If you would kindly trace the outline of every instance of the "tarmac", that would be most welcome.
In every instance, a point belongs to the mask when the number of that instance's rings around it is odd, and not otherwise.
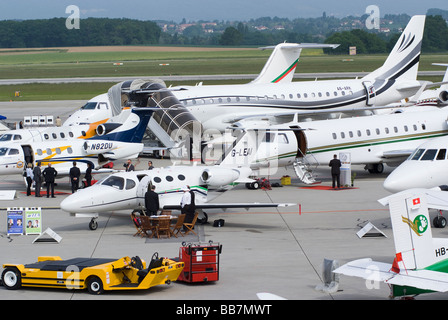
[[[220,202],[254,202],[297,203],[297,206],[282,208],[261,208],[246,210],[233,209],[207,211],[210,223],[199,226],[201,232],[197,240],[203,242],[213,241],[222,245],[219,268],[219,280],[215,282],[194,284],[177,282],[140,291],[112,291],[96,297],[84,291],[59,289],[25,288],[11,291],[0,285],[0,300],[136,300],[211,301],[257,300],[257,293],[267,292],[289,300],[388,300],[390,291],[386,284],[344,276],[339,277],[338,290],[332,294],[316,290],[318,286],[323,284],[323,259],[333,260],[340,265],[356,259],[369,257],[374,260],[392,263],[395,254],[393,238],[388,208],[381,205],[377,200],[390,195],[381,185],[392,169],[387,167],[383,174],[370,174],[360,166],[353,166],[352,170],[357,173],[353,187],[336,190],[331,189],[330,173],[328,166],[317,169],[319,184],[310,187],[296,180],[292,168],[283,169],[268,177],[271,183],[280,182],[280,178],[286,174],[293,177],[290,185],[274,187],[270,190],[250,190],[241,185],[223,194],[213,201]],[[27,196],[23,177],[10,175],[0,178],[0,190],[16,190],[15,200],[0,200],[0,263],[16,263],[23,264],[35,262],[38,256],[56,255],[64,259],[79,257],[114,258],[139,256],[148,262],[155,251],[161,256],[177,257],[183,240],[180,236],[177,241],[160,239],[149,241],[144,238],[134,237],[135,229],[130,219],[130,211],[112,212],[100,215],[98,222],[98,229],[93,231],[88,228],[89,219],[73,217],[59,208],[60,202],[71,193],[68,179],[58,179],[56,198]],[[14,207],[42,207],[42,230],[50,228],[63,239],[58,243],[42,242],[33,243],[37,235],[7,235],[6,209]],[[384,234],[359,238],[356,233],[369,221]],[[144,169],[148,160],[152,160],[156,168],[172,164],[166,159],[153,159],[141,157],[136,169]],[[418,299],[445,299],[444,294],[419,295]],[[445,237],[447,232],[443,229],[433,229],[434,237]],[[225,219],[224,227],[213,227],[213,220]],[[0,114],[11,117],[4,105],[0,103]],[[81,105],[73,102],[67,109]],[[116,168],[122,168],[121,163],[115,163]],[[62,115],[65,109],[58,109]]]

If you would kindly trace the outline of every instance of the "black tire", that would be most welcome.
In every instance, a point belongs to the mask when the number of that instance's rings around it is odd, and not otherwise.
[[[98,227],[98,223],[94,220],[92,219],[89,223],[89,229],[92,230],[96,230]]]
[[[438,221],[438,217],[435,217],[433,220],[433,227],[438,228],[439,228]]]
[[[437,218],[436,216],[437,222],[437,227],[440,228],[445,228],[447,224],[446,218],[442,217],[443,216],[438,216]]]
[[[103,285],[101,279],[95,276],[91,278],[90,278],[87,284],[87,288],[90,294],[93,294],[98,295],[103,293],[104,291]]]
[[[15,290],[20,288],[21,286],[21,275],[17,268],[7,267],[3,272],[1,277],[3,286],[9,290]]]
[[[259,188],[260,186],[259,182],[255,181],[256,182],[252,182],[251,185],[251,189],[255,190]]]

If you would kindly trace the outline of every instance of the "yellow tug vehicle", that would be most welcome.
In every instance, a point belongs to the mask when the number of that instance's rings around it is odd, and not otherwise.
[[[146,262],[138,257],[125,257],[118,259],[92,258],[76,258],[64,260],[57,256],[39,256],[37,262],[30,264],[4,264],[1,278],[3,286],[11,290],[22,287],[35,287],[77,289],[86,289],[92,294],[99,294],[109,290],[140,290],[163,284],[168,284],[177,280],[184,267],[184,263],[171,260],[167,258],[159,258],[157,251],[152,257],[148,267]]]

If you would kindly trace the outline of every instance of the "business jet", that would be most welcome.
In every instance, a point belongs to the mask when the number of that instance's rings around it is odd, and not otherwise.
[[[89,224],[90,229],[94,230],[97,226],[96,220],[99,213],[126,210],[130,211],[143,209],[145,205],[144,197],[147,190],[150,190],[151,186],[155,186],[159,197],[160,208],[170,210],[180,210],[180,204],[185,187],[188,185],[195,195],[195,201],[196,209],[201,212],[201,217],[208,218],[203,210],[208,209],[248,208],[267,207],[283,207],[296,205],[291,203],[209,203],[215,198],[240,183],[250,183],[254,181],[250,177],[252,170],[246,167],[214,166],[201,166],[174,166],[150,170],[113,173],[90,187],[80,190],[64,199],[60,204],[61,209],[76,216],[92,218]]]
[[[446,121],[448,114],[448,107],[443,108],[428,108],[424,111],[414,111],[410,109],[406,112],[336,119],[310,121],[306,122],[292,122],[287,124],[272,126],[265,126],[261,123],[254,127],[240,131],[250,133],[240,139],[236,138],[232,140],[233,146],[230,152],[231,156],[225,158],[223,162],[230,164],[248,165],[255,171],[265,169],[264,174],[275,173],[275,168],[293,165],[297,175],[303,182],[308,184],[316,182],[309,169],[322,165],[327,166],[333,155],[342,152],[350,152],[352,164],[365,164],[371,173],[382,173],[385,164],[392,166],[397,166],[402,162],[424,141],[448,135],[448,125]]]
[[[150,108],[141,109],[133,108],[128,108],[123,111],[117,119],[117,123],[109,123],[99,126],[97,130],[98,135],[85,139],[60,140],[25,143],[12,143],[4,145],[0,147],[0,175],[23,173],[24,167],[26,163],[40,163],[45,167],[49,162],[58,172],[58,177],[67,176],[72,165],[72,161],[76,161],[82,173],[86,171],[89,162],[96,170],[96,174],[103,171],[110,172],[100,168],[107,163],[120,159],[136,158],[143,149],[143,145],[141,141],[150,117],[153,112]]]
[[[390,192],[397,192],[412,188],[433,188],[448,185],[448,162],[447,155],[448,137],[444,136],[427,141],[418,146],[409,158],[402,163],[390,173],[383,183],[383,187]]]
[[[122,111],[120,110],[114,113],[112,111],[112,107],[107,93],[103,93],[91,99],[78,110],[72,114],[64,121],[63,126],[73,126],[89,124],[96,123],[101,123],[105,122],[110,118],[118,114]]]
[[[334,270],[335,273],[362,278],[371,281],[382,281],[391,287],[391,298],[406,297],[413,297],[419,294],[433,292],[448,292],[448,275],[446,249],[448,245],[448,238],[433,238],[428,209],[448,210],[448,192],[423,189],[410,189],[379,200],[382,205],[389,206],[395,245],[395,256],[392,264],[374,261],[369,258],[361,259],[349,262]]]

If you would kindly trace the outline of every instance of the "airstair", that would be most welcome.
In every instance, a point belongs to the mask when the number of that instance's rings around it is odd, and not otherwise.
[[[315,163],[317,164],[313,165],[306,159],[306,158],[300,150],[299,151],[299,155],[302,155],[297,157],[296,158],[294,164],[293,162],[293,167],[295,172],[297,176],[303,183],[308,184],[312,184],[321,183],[315,179],[315,169],[316,169],[318,165],[317,160]]]

